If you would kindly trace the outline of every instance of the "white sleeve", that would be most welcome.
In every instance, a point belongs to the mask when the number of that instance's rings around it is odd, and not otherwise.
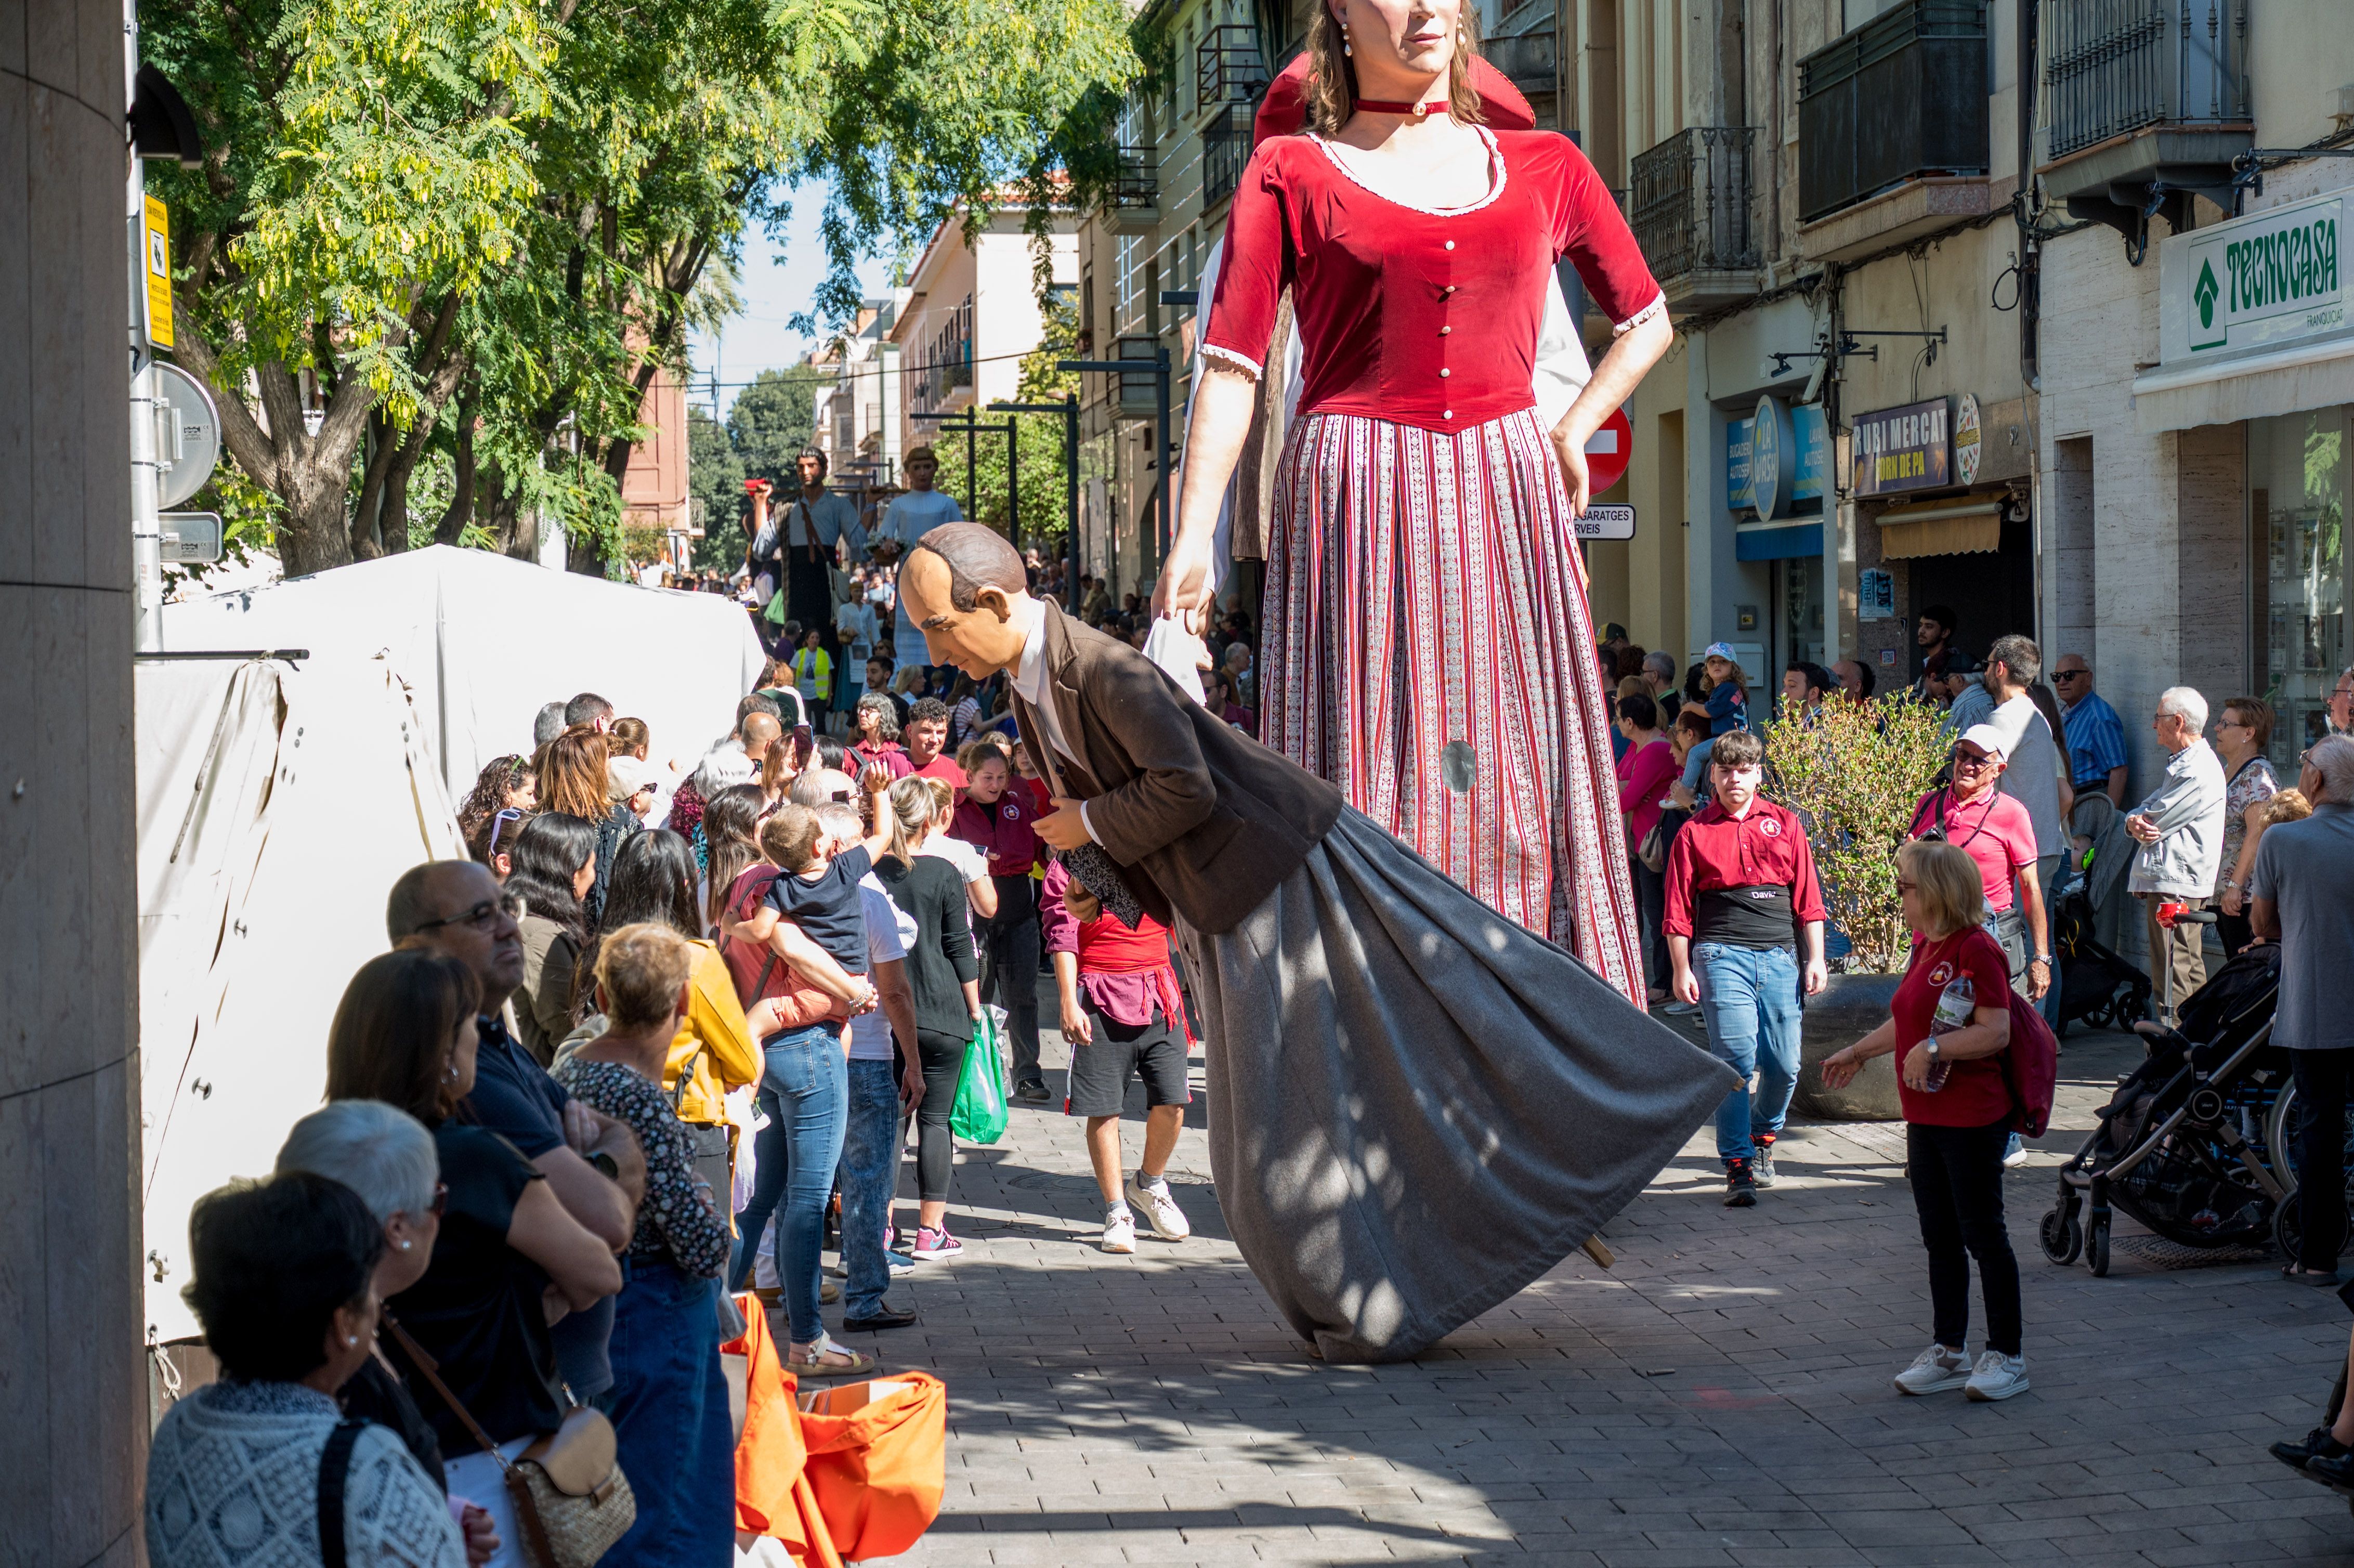
[[[871,874],[859,885],[863,901],[869,958],[872,962],[897,961],[905,957],[907,948],[902,939],[898,906],[875,881]]]
[[[1559,423],[1590,378],[1591,368],[1582,344],[1578,323],[1571,320],[1557,270],[1549,270],[1546,300],[1536,350],[1532,386],[1541,422],[1549,429]]]

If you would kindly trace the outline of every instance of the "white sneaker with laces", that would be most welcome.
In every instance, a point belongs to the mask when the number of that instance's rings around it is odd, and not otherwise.
[[[1924,1350],[1908,1368],[1894,1376],[1893,1383],[1901,1393],[1921,1395],[1964,1387],[1972,1382],[1966,1347],[1956,1350],[1935,1343]]]
[[[1975,1371],[1967,1379],[1966,1391],[1968,1400],[1983,1402],[1999,1401],[2029,1390],[2030,1384],[2022,1356],[2008,1356],[1989,1350],[1981,1356]]]
[[[1102,1251],[1110,1254],[1133,1254],[1136,1250],[1136,1234],[1133,1215],[1126,1207],[1108,1213],[1100,1244]]]
[[[1157,1236],[1167,1241],[1182,1241],[1190,1237],[1190,1224],[1176,1203],[1164,1179],[1147,1186],[1140,1175],[1129,1177],[1125,1185],[1125,1199],[1132,1209],[1141,1211]]]

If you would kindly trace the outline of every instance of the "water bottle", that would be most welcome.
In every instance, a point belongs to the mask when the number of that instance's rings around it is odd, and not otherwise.
[[[1967,974],[1957,974],[1941,991],[1933,1017],[1930,1039],[1951,1033],[1969,1025],[1973,1018],[1975,1008],[1974,985]],[[1935,1093],[1945,1086],[1952,1067],[1951,1062],[1940,1059],[1929,1067],[1925,1075],[1925,1092]],[[1930,1041],[1925,1040],[1920,1044],[1925,1049]]]

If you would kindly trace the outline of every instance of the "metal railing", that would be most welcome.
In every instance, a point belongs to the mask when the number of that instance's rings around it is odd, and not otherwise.
[[[1119,149],[1119,172],[1111,184],[1108,196],[1109,205],[1123,208],[1150,208],[1157,205],[1157,174],[1154,151],[1150,147],[1123,146]]]
[[[2045,42],[2049,156],[2055,159],[2133,131],[2158,124],[2237,124],[2251,119],[2246,73],[2247,0],[2045,0],[2041,31]]]
[[[1253,150],[1253,111],[1246,103],[1230,103],[1203,129],[1203,177],[1202,204],[1205,208],[1232,196]]]
[[[1693,127],[1679,132],[1634,158],[1631,170],[1631,227],[1653,274],[1663,281],[1700,271],[1754,269],[1761,264],[1751,208],[1750,163],[1754,127]]]
[[[1197,107],[1204,112],[1221,103],[1252,103],[1269,80],[1260,52],[1256,26],[1246,23],[1226,23],[1211,27],[1197,48]]]
[[[1914,179],[1983,175],[1989,167],[1987,8],[1982,0],[1899,0],[1896,4],[1798,61],[1798,172],[1800,223],[1815,222]]]
[[[917,409],[928,411],[937,408],[951,389],[972,386],[972,301],[970,295],[952,313],[927,346],[925,361],[910,369],[913,377],[912,400]]]

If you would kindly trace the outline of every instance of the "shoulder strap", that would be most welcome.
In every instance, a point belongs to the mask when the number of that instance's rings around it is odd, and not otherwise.
[[[345,1499],[352,1454],[357,1438],[369,1423],[360,1417],[348,1417],[339,1422],[330,1434],[320,1461],[317,1482],[317,1523],[322,1568],[346,1568]]]
[[[488,1435],[438,1375],[438,1361],[424,1351],[387,1309],[380,1312],[381,1327],[388,1330],[419,1372],[487,1453],[495,1459],[504,1472],[513,1467]]]

